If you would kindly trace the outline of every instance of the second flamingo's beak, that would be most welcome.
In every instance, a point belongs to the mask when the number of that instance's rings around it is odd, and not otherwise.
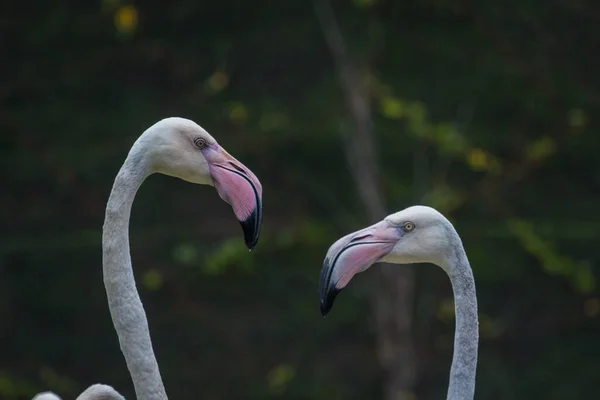
[[[245,243],[250,250],[254,249],[259,239],[262,216],[262,187],[259,180],[250,170],[219,146],[215,145],[205,148],[203,152],[208,163],[211,177],[214,185],[220,197],[231,206],[243,230]]]
[[[354,233],[349,234],[335,242],[329,249],[322,267],[319,285],[320,311],[323,316],[329,313],[338,294],[350,281],[354,275],[364,271],[387,255],[394,247],[402,235],[401,230],[385,220]]]

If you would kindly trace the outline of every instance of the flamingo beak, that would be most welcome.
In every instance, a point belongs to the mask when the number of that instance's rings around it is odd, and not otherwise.
[[[249,250],[253,250],[259,239],[262,216],[262,186],[257,177],[246,167],[218,145],[213,145],[205,148],[203,152],[208,163],[211,177],[214,185],[220,197],[231,206],[243,230],[245,243]]]
[[[394,247],[402,235],[401,230],[385,220],[357,232],[349,234],[335,242],[329,249],[322,267],[319,285],[320,309],[322,316],[327,315],[331,309],[337,295],[350,281],[354,275],[364,271],[387,255]]]

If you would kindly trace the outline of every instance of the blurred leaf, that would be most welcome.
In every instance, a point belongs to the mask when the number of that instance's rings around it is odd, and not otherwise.
[[[241,124],[245,123],[248,117],[248,112],[246,107],[243,103],[239,102],[232,102],[229,106],[229,118],[232,122],[237,124]]]
[[[443,213],[450,213],[458,207],[464,202],[465,195],[445,184],[436,184],[433,185],[432,189],[425,194],[423,198],[423,202],[437,209]]]
[[[558,254],[550,243],[544,240],[534,232],[533,225],[527,222],[513,219],[508,222],[508,226],[511,231],[529,253],[536,257],[544,269],[552,275],[561,275],[569,279],[575,288],[583,293],[590,293],[595,287],[595,278],[590,268],[588,263],[574,260],[568,257]]]
[[[556,149],[556,144],[555,140],[550,137],[545,136],[541,138],[529,145],[527,151],[529,158],[539,161],[544,159],[555,153]]]
[[[229,82],[229,78],[227,74],[223,71],[215,71],[208,79],[206,83],[207,85],[207,91],[212,94],[216,94],[222,91],[228,86]]]
[[[289,383],[294,379],[296,374],[295,369],[292,365],[288,364],[280,364],[269,371],[267,378],[268,383],[271,393],[278,395],[283,394],[286,390]]]
[[[134,32],[137,26],[138,22],[138,13],[136,8],[132,5],[122,5],[115,11],[114,21],[116,29],[121,33],[125,33],[130,34]]]
[[[7,377],[3,375],[0,375],[0,395],[1,393],[3,398],[13,398],[17,395],[17,391],[12,381]]]
[[[159,270],[154,269],[150,269],[144,273],[142,278],[142,282],[145,288],[151,291],[157,290],[161,288],[163,284],[163,279],[162,275]]]
[[[568,113],[568,122],[571,127],[576,128],[582,128],[586,126],[587,122],[587,116],[585,112],[583,110],[579,109],[571,109]]]
[[[177,261],[184,264],[191,264],[196,260],[198,256],[198,252],[196,248],[192,245],[188,243],[182,243],[176,247],[173,251],[173,258]]]
[[[455,128],[451,123],[440,123],[435,127],[434,138],[436,144],[442,153],[451,154],[456,154],[463,151],[465,146],[465,142],[464,138]]]
[[[238,238],[234,238],[223,241],[215,249],[204,257],[202,266],[201,267],[204,272],[211,275],[218,275],[224,273],[229,267],[243,268],[247,269],[252,266],[252,262],[248,255],[248,250]]]
[[[386,117],[392,119],[401,119],[404,114],[403,105],[401,101],[391,96],[384,96],[380,101],[381,113]]]
[[[488,169],[489,165],[489,161],[487,153],[483,149],[473,148],[468,151],[467,156],[467,160],[469,165],[473,170],[478,171],[483,171]]]
[[[580,262],[576,264],[574,273],[575,275],[574,280],[576,285],[580,292],[585,293],[591,293],[595,288],[595,277],[593,272],[588,262]]]

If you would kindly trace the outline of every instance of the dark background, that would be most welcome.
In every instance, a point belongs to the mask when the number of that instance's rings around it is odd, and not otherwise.
[[[167,116],[189,117],[204,127],[233,155],[256,173],[264,188],[264,223],[258,248],[249,254],[232,212],[213,190],[156,174],[143,185],[134,204],[131,226],[132,259],[167,392],[174,399],[445,399],[454,331],[452,292],[445,272],[433,265],[395,266],[400,284],[382,287],[377,266],[360,276],[340,295],[330,316],[323,320],[318,311],[317,283],[322,261],[329,245],[340,236],[414,203],[432,205],[449,217],[462,237],[476,277],[481,331],[476,399],[592,399],[600,390],[599,194],[600,4],[591,0],[510,1],[332,0],[334,14],[320,13],[328,3],[251,1],[49,1],[36,3],[10,0],[0,5],[0,155],[2,182],[0,193],[0,399],[26,399],[47,388],[70,400],[90,384],[103,381],[133,399],[133,390],[109,315],[102,281],[100,237],[105,205],[114,177],[134,140],[150,125]],[[401,346],[382,351],[384,338],[396,337]],[[400,301],[369,301],[384,292]],[[390,333],[383,328],[386,317],[399,323]],[[342,41],[326,41],[339,28]]]

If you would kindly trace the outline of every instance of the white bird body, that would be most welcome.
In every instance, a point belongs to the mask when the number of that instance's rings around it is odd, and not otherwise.
[[[121,395],[113,388],[111,386],[100,384],[95,384],[88,388],[78,396],[76,400],[125,400],[125,398]],[[59,396],[52,392],[44,392],[36,395],[32,400],[62,400]]]
[[[43,392],[34,396],[32,400],[61,400],[61,398],[54,393],[52,392]]]

